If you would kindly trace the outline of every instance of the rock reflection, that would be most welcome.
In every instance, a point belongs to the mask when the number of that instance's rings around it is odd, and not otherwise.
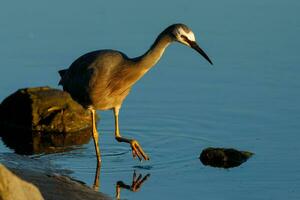
[[[5,145],[14,150],[18,154],[26,155],[39,154],[46,153],[44,154],[62,152],[71,150],[75,148],[75,146],[82,145],[88,143],[91,137],[91,130],[89,129],[76,132],[68,133],[53,133],[29,131],[27,130],[9,127],[1,126],[0,135]]]

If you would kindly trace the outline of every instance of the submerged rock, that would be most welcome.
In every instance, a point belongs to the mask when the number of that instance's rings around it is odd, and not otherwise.
[[[199,158],[204,165],[209,165],[213,167],[228,168],[236,167],[240,165],[246,161],[253,155],[253,153],[245,151],[239,151],[235,149],[231,148],[216,148],[210,147],[203,150]]]
[[[38,188],[32,184],[25,181],[21,179],[7,169],[4,165],[0,164],[0,199],[3,200],[42,200],[44,199],[41,194]]]
[[[20,89],[3,100],[0,106],[0,135],[5,143],[10,147],[16,150],[17,153],[29,154],[47,152],[56,152],[68,146],[84,144],[88,142],[91,136],[91,116],[89,111],[85,110],[81,105],[74,101],[68,93],[60,90],[47,87],[38,87],[36,88],[30,88]]]

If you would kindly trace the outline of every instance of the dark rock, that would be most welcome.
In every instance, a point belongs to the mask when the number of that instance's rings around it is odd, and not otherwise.
[[[30,88],[20,89],[2,101],[0,108],[0,121],[5,123],[14,126],[34,131],[53,132],[76,132],[91,127],[91,117],[88,111],[82,108],[83,107],[73,100],[69,94],[63,91],[56,89],[52,89],[48,87],[39,87],[35,88]]]
[[[253,155],[253,153],[245,151],[239,151],[235,149],[229,148],[216,148],[210,147],[203,150],[199,158],[204,165],[209,165],[213,167],[228,168],[236,167],[240,165]]]
[[[89,111],[85,110],[82,106],[73,100],[69,94],[63,91],[46,87],[39,87],[35,88],[30,88],[20,89],[11,95],[4,99],[0,106],[0,135],[5,143],[12,148],[18,153],[24,154],[57,152],[71,145],[78,145],[87,143],[91,136],[91,117]]]

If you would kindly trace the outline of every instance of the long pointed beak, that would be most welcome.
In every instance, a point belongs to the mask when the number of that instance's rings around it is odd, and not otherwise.
[[[189,43],[191,47],[199,53],[212,65],[214,64],[212,62],[206,53],[202,50],[196,42],[191,41],[187,42]]]

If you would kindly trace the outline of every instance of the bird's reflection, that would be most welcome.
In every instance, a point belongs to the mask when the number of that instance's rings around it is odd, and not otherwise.
[[[138,176],[136,172],[134,169],[132,181],[131,185],[127,184],[126,184],[122,181],[117,181],[116,186],[116,193],[115,195],[116,199],[120,199],[120,195],[122,187],[124,189],[125,189],[129,190],[133,192],[138,192],[141,187],[146,180],[150,177],[150,175],[149,173],[144,176],[141,175],[143,174],[138,174]]]
[[[117,181],[115,187],[115,192],[116,190],[115,197],[116,199],[120,199],[121,193],[121,189],[125,189],[128,190],[132,192],[138,192],[142,186],[150,176],[150,173],[149,173],[144,176],[140,173],[137,173],[136,170],[134,170],[131,184],[127,184],[125,183],[121,180]],[[99,191],[100,185],[100,178],[101,168],[101,164],[97,164],[94,180],[93,186],[92,187],[95,191]]]
[[[60,134],[50,134],[27,131],[22,129],[16,129],[11,127],[1,126],[0,129],[0,136],[5,144],[12,149],[15,150],[15,153],[24,155],[43,154],[63,152],[69,151],[79,147],[78,145],[80,145],[88,143],[91,137],[90,130],[85,130],[77,133],[67,134],[62,133]],[[127,184],[120,180],[116,182],[115,189],[116,193],[115,195],[117,199],[120,199],[120,195],[122,188],[133,192],[137,192],[142,186],[145,181],[149,178],[150,174],[147,174],[144,176],[134,170],[131,184]],[[99,191],[101,184],[100,185],[101,166],[101,162],[97,162],[95,173],[94,181],[92,187],[95,191]],[[136,168],[145,169],[151,169],[151,167],[141,167],[135,166]]]
[[[100,181],[100,177],[101,163],[97,162],[96,172],[95,173],[94,182],[92,187],[95,191],[99,191]]]

